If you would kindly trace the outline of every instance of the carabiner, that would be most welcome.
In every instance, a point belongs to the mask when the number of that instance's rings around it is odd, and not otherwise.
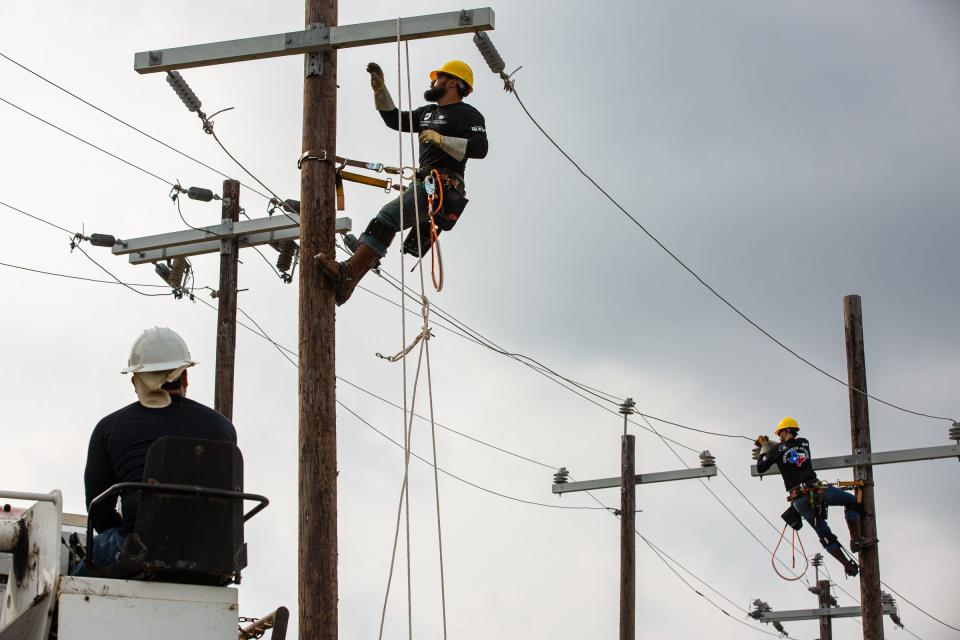
[[[428,197],[432,199],[436,193],[436,182],[431,172],[423,180],[423,187]]]

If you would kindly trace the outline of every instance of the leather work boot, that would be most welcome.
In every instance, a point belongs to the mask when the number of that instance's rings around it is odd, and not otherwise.
[[[859,567],[857,563],[851,559],[847,558],[840,547],[838,547],[829,552],[829,554],[839,561],[844,567],[845,572],[847,576],[854,577],[858,575],[859,571]]]
[[[862,535],[862,520],[859,519],[855,520],[846,520],[850,535],[850,548],[852,552],[857,553],[875,544],[879,541],[875,538],[864,538]]]
[[[336,304],[339,306],[345,303],[351,296],[357,284],[370,269],[380,260],[380,256],[367,245],[360,243],[355,253],[344,262],[336,262],[321,252],[314,257],[319,261],[324,273],[331,281],[334,286]]]

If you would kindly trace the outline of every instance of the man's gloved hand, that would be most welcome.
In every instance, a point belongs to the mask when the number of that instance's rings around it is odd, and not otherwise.
[[[366,69],[371,77],[371,86],[375,92],[385,87],[384,75],[380,66],[377,63],[369,62]]]
[[[443,136],[436,131],[427,129],[429,130],[423,130],[419,135],[419,141],[424,144],[430,144],[439,147],[443,147]]]
[[[396,107],[385,84],[383,72],[380,66],[374,62],[370,62],[366,69],[370,76],[371,85],[373,89],[376,109],[380,111],[393,111]]]
[[[760,435],[755,441],[755,447],[753,450],[753,459],[759,459],[760,456],[768,453],[772,447],[768,437],[764,435]]]

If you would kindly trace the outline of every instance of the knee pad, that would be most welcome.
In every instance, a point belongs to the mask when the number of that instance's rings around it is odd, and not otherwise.
[[[365,231],[365,233],[376,239],[386,247],[389,247],[393,240],[396,233],[396,230],[386,223],[378,218],[374,218],[369,223]]]
[[[828,551],[839,547],[839,544],[837,536],[831,532],[828,535],[820,537],[820,541],[823,547]]]

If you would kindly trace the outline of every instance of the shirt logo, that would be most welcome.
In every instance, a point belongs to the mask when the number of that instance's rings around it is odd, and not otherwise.
[[[799,467],[803,465],[808,459],[808,456],[804,453],[793,449],[788,451],[786,455],[786,463],[794,464]]]

